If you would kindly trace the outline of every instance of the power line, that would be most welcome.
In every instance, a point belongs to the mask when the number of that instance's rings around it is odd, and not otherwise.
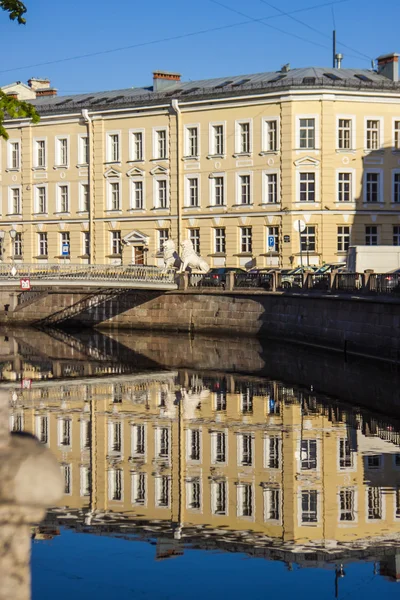
[[[175,41],[208,33],[212,33],[245,25],[252,21],[255,22],[262,22],[266,20],[274,19],[279,17],[279,15],[273,15],[256,19],[246,16],[246,21],[242,21],[237,23],[210,28],[182,34],[139,43],[126,46],[82,54],[74,56],[22,66],[0,70],[0,73],[5,73],[55,64],[88,58],[132,49],[139,48],[171,41]],[[286,14],[304,12],[349,1],[350,0],[335,0],[300,9],[298,9]],[[304,41],[308,41],[301,38]]]

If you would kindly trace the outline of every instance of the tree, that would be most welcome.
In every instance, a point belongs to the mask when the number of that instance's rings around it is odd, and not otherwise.
[[[0,138],[8,139],[8,134],[4,126],[4,121],[7,116],[11,118],[30,118],[34,124],[41,120],[34,107],[28,103],[7,95],[0,89]],[[27,11],[25,5],[19,0],[0,0],[0,9],[1,9],[9,13],[9,18],[12,20],[17,20],[18,24],[25,24],[26,22],[24,15]]]

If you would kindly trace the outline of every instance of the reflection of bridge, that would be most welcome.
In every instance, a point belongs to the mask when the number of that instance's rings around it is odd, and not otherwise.
[[[32,286],[38,286],[97,287],[146,289],[169,290],[178,288],[174,280],[174,272],[170,270],[165,272],[156,267],[137,265],[116,266],[106,265],[46,264],[42,265],[34,264],[2,264],[0,268],[0,286],[19,285],[21,279],[29,279]]]

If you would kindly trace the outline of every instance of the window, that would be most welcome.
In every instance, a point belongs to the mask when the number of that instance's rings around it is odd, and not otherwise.
[[[265,194],[264,198],[266,203],[274,203],[274,204],[278,202],[278,177],[277,173],[267,173],[265,176]]]
[[[211,180],[213,191],[213,204],[216,206],[223,206],[225,203],[224,176],[216,176]]]
[[[267,228],[267,238],[270,237],[270,236],[274,237],[274,251],[275,253],[279,253],[280,249],[280,244],[279,227],[277,226],[270,226],[268,227]],[[266,250],[269,251],[268,244],[268,239],[267,239]]]
[[[393,197],[392,201],[395,203],[400,203],[400,173],[398,172],[393,174]]]
[[[252,391],[248,388],[246,390],[241,392],[240,395],[240,409],[242,414],[252,414],[253,412],[253,395]]]
[[[301,118],[299,121],[299,145],[300,149],[315,149],[315,118]]]
[[[195,510],[199,510],[201,507],[201,489],[200,478],[197,477],[187,482],[186,486],[187,492],[187,505],[189,509]]]
[[[372,470],[381,468],[381,458],[383,458],[379,455],[370,455],[366,457],[367,459],[367,468]]]
[[[239,451],[240,455],[239,464],[243,466],[251,466],[253,463],[253,442],[251,434],[240,434],[239,439]]]
[[[11,416],[11,425],[10,430],[13,432],[20,432],[24,431],[24,419],[23,414],[17,414]]]
[[[316,470],[317,466],[317,440],[313,439],[308,439],[306,440],[302,440],[300,449],[301,453],[301,470]]]
[[[34,163],[36,167],[42,168],[46,167],[46,141],[44,140],[36,140],[35,145],[35,158]]]
[[[90,495],[91,487],[91,469],[85,466],[81,466],[80,471],[80,496],[85,497]]]
[[[67,465],[62,465],[61,468],[63,474],[64,482],[64,494],[71,494],[71,465],[69,464],[65,464]]]
[[[316,226],[307,226],[301,234],[300,233],[301,250],[305,252],[316,252]]]
[[[70,232],[61,232],[60,237],[60,246],[61,246],[60,250],[60,254],[64,253],[63,252],[64,245],[68,245],[68,257],[70,254]]]
[[[157,458],[169,458],[169,430],[167,427],[157,428]]]
[[[316,523],[318,520],[317,503],[318,495],[317,490],[306,490],[301,492],[301,520],[303,524],[310,523]]]
[[[395,497],[395,516],[398,520],[400,517],[400,488],[397,488],[395,491],[396,496]]]
[[[188,232],[188,237],[190,241],[191,241],[195,252],[200,255],[200,230],[198,229],[189,229]]]
[[[47,233],[42,233],[42,232],[38,234],[38,246],[39,244],[38,252],[39,256],[43,257],[47,257],[48,255],[48,242]]]
[[[366,122],[366,149],[370,150],[374,150],[379,149],[380,145],[380,120],[369,120],[369,118]]]
[[[215,241],[215,253],[220,253],[225,254],[226,250],[225,228],[216,228],[214,229]]]
[[[123,498],[123,473],[122,469],[113,469],[109,471],[109,499],[112,501],[121,501]]]
[[[187,179],[187,206],[192,207],[199,207],[199,183],[197,177],[191,177]]]
[[[393,245],[398,246],[400,246],[400,226],[393,226]]]
[[[82,233],[82,251],[83,255],[89,257],[90,255],[90,234],[87,230]]]
[[[378,245],[378,227],[376,226],[366,226],[365,229],[365,244],[370,246],[374,246]]]
[[[71,447],[71,420],[68,418],[64,418],[59,420],[59,446]]]
[[[186,156],[191,157],[197,157],[199,154],[199,142],[198,127],[188,127],[186,130]]]
[[[47,213],[47,188],[44,186],[39,186],[35,188],[36,196],[36,212],[39,214],[43,214]]]
[[[278,122],[275,118],[274,120],[268,120],[264,121],[264,151],[269,152],[274,152],[278,150]]]
[[[378,487],[368,487],[367,492],[368,517],[368,519],[374,520],[378,520],[382,519],[382,500],[381,489]]]
[[[156,183],[156,194],[157,208],[167,208],[168,206],[167,189],[167,180],[163,179],[164,180],[157,180]]]
[[[215,410],[218,412],[222,412],[227,410],[227,399],[226,392],[216,392],[215,395]]]
[[[238,487],[238,516],[243,517],[253,517],[253,489],[252,484],[248,483],[241,483]]]
[[[140,210],[144,208],[144,185],[142,180],[132,180],[131,182],[132,204],[131,208],[135,210]]]
[[[226,481],[217,481],[212,483],[212,511],[214,515],[227,515],[227,488]]]
[[[158,251],[161,252],[163,251],[164,244],[169,238],[169,230],[167,229],[161,229],[159,230],[158,231]]]
[[[399,120],[395,120],[397,121],[394,121],[394,141],[393,139],[394,145],[394,149],[396,150],[400,150],[400,122]]]
[[[350,442],[348,438],[339,440],[339,469],[352,468],[353,466],[353,451],[352,453]]]
[[[68,138],[56,138],[56,162],[57,166],[61,166],[65,167],[68,166]]]
[[[20,215],[21,213],[21,191],[19,187],[15,187],[10,189],[10,214]]]
[[[81,183],[80,186],[80,195],[81,207],[81,211],[86,212],[90,211],[89,210],[89,185],[86,183]]]
[[[316,202],[316,174],[312,172],[304,172],[299,174],[300,182],[300,193],[299,202]]]
[[[352,195],[352,174],[347,172],[338,173],[338,197],[337,195],[338,202],[350,202],[353,200]]]
[[[58,189],[58,190],[59,212],[64,213],[68,213],[69,211],[69,190],[67,185],[60,185],[59,184]]]
[[[250,122],[243,122],[241,123],[237,123],[237,135],[236,152],[240,154],[249,154],[251,151],[251,126]]]
[[[188,429],[189,439],[189,456],[190,460],[195,461],[200,461],[200,429]]]
[[[46,444],[48,443],[49,439],[49,420],[47,416],[38,416],[36,422],[36,435],[41,443]]]
[[[251,253],[252,251],[252,228],[250,227],[242,227],[240,228],[241,238],[241,252],[244,253]]]
[[[133,456],[141,456],[145,455],[146,451],[145,424],[132,425],[132,452]]]
[[[120,182],[110,182],[109,185],[109,210],[120,210]]]
[[[17,141],[10,141],[9,144],[9,158],[8,165],[9,169],[19,169],[20,167],[20,143]]]
[[[350,227],[348,226],[338,226],[337,229],[337,251],[340,252],[347,252],[348,249],[350,244]]]
[[[277,436],[270,436],[265,439],[266,455],[266,467],[272,469],[279,469],[281,462],[281,438]]]
[[[122,253],[122,246],[121,231],[112,231],[111,234],[111,254],[114,255],[121,255]]]
[[[238,179],[239,183],[239,193],[238,204],[247,205],[251,204],[251,182],[250,175],[239,175]]]
[[[339,520],[343,522],[344,521],[355,521],[355,491],[352,489],[341,489],[339,496]]]
[[[82,420],[81,423],[81,428],[80,432],[81,438],[81,449],[84,450],[90,449],[91,445],[91,422],[88,420]]]
[[[170,481],[168,476],[161,476],[156,478],[156,505],[159,507],[169,507],[169,501]]]
[[[279,521],[281,517],[281,490],[277,488],[264,488],[264,521]]]
[[[137,131],[132,133],[132,160],[137,161],[141,161],[144,159],[143,144],[143,132],[141,131]]]
[[[338,119],[338,149],[347,150],[352,148],[352,123],[351,119]]]
[[[122,423],[118,422],[109,422],[108,433],[109,436],[108,441],[108,448],[109,452],[120,453],[122,452]]]
[[[167,130],[163,129],[155,131],[155,159],[167,159]]]
[[[144,506],[146,503],[146,473],[138,473],[136,472],[132,474],[132,503],[135,505]]]
[[[113,133],[108,135],[108,139],[107,150],[108,151],[107,160],[109,162],[120,162],[120,138],[118,133]]]
[[[221,123],[217,125],[213,125],[211,129],[211,146],[210,151],[211,155],[219,156],[223,156],[225,152],[224,135],[224,127]]]
[[[365,201],[368,203],[375,203],[380,202],[380,173],[372,172],[366,172],[365,175]]]
[[[89,163],[89,143],[88,136],[80,136],[79,138],[78,155],[78,160],[79,164],[85,165]]]
[[[215,463],[226,463],[226,436],[225,432],[214,432],[212,435],[212,439],[213,461]]]

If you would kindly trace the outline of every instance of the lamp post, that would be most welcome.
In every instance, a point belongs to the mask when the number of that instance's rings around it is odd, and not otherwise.
[[[14,250],[15,252],[14,243],[17,233],[15,229],[11,229],[9,232],[11,240],[11,254],[12,264],[14,267],[14,261],[15,255]]]
[[[4,230],[0,230],[0,261],[2,261],[3,257],[4,248],[3,247],[3,241],[5,236],[5,232]]]

